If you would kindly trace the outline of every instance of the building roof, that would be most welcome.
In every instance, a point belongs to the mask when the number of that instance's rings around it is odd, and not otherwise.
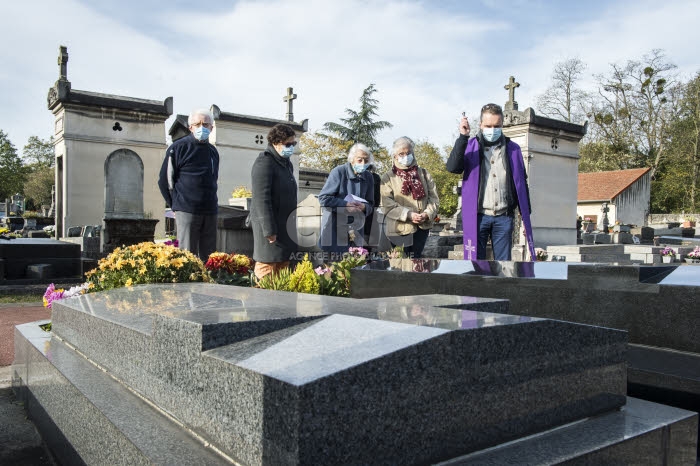
[[[189,132],[188,115],[177,114],[175,119],[171,125],[169,129],[168,133],[172,138],[179,129],[184,129],[188,134]]]
[[[49,99],[48,106],[51,111],[59,102],[65,105],[70,104],[82,105],[96,107],[102,107],[141,112],[169,117],[172,113],[173,109],[172,97],[169,97],[162,101],[100,93],[88,91],[68,89],[65,95],[58,93],[51,95],[52,88],[49,92]]]
[[[650,171],[650,168],[635,169],[611,171],[583,173],[578,173],[578,194],[577,198],[578,202],[611,201],[626,189]]]

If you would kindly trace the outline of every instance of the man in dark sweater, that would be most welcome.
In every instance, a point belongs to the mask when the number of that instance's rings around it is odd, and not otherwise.
[[[190,251],[205,262],[216,247],[216,224],[218,207],[217,186],[219,163],[219,155],[217,149],[207,141],[213,126],[213,117],[208,110],[194,110],[188,118],[190,134],[176,141],[168,148],[160,172],[158,184],[166,203],[175,212],[175,218],[179,247]]]

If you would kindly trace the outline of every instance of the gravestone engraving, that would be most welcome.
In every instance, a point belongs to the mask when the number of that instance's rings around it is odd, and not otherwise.
[[[143,218],[143,184],[144,168],[140,157],[133,151],[126,149],[119,149],[108,156],[105,165],[105,218]]]

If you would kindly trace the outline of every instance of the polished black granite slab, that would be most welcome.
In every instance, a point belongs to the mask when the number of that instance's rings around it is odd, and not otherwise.
[[[559,262],[527,262],[505,261],[467,260],[425,259],[411,259],[404,258],[374,261],[366,265],[364,269],[373,270],[396,271],[456,275],[470,275],[486,277],[505,277],[534,278],[554,280],[566,280],[568,267],[570,264]]]
[[[392,259],[386,260],[374,261],[361,269],[368,270],[456,275],[465,276],[494,277],[532,279],[553,280],[568,280],[570,269],[579,274],[586,269],[592,269],[592,264],[580,263],[552,262],[527,262],[503,261],[426,259]],[[677,265],[651,266],[635,266],[607,266],[617,267],[619,271],[630,268],[638,272],[638,278],[640,283],[675,285],[700,286],[700,267],[689,267]]]
[[[612,412],[488,450],[467,455],[440,463],[441,466],[473,465],[494,466],[510,465],[571,464],[600,465],[605,464],[648,465],[695,465],[697,446],[695,436],[698,414],[634,398],[628,398],[626,405],[621,410]]]
[[[687,286],[700,287],[700,267],[692,265],[690,266],[678,266],[666,276],[657,282],[661,285],[670,285]]]
[[[696,338],[700,330],[696,303],[700,301],[700,267],[691,265],[663,266],[649,266],[548,262],[522,263],[487,261],[412,260],[410,259],[378,261],[369,267],[353,269],[351,296],[362,299],[395,296],[423,295],[433,293],[464,296],[478,296],[510,300],[510,314],[557,319],[626,330],[632,343],[700,353],[700,339]]]
[[[53,315],[54,344],[69,344],[109,373],[238,462],[249,464],[421,463],[448,458],[621,407],[625,401],[625,332],[531,317],[492,313],[496,309],[507,311],[507,300],[435,295],[356,300],[206,284],[175,285],[150,285],[91,294],[54,303]]]

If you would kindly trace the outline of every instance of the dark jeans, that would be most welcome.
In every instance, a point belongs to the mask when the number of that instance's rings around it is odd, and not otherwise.
[[[198,215],[180,211],[176,211],[175,216],[179,248],[190,251],[204,262],[206,262],[210,254],[216,250],[216,233],[217,215]]]
[[[492,216],[478,213],[477,218],[478,241],[477,250],[477,259],[482,260],[486,259],[486,246],[490,235],[493,249],[494,260],[503,260],[507,261],[511,260],[513,221],[513,217],[506,215]]]
[[[422,253],[428,238],[430,230],[426,230],[419,228],[416,232],[411,235],[389,237],[392,247],[399,246],[403,246],[405,254],[412,258],[422,258]]]

